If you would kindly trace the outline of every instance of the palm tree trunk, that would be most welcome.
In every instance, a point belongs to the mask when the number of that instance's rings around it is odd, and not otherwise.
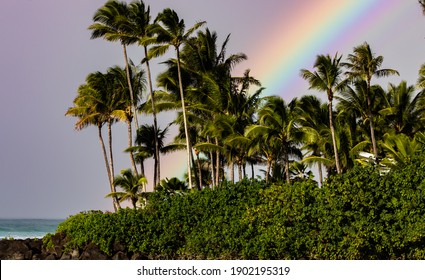
[[[266,178],[265,179],[267,184],[269,181],[270,175],[271,165],[271,161],[272,160],[268,159],[267,160],[266,175],[265,173]]]
[[[291,183],[290,179],[289,164],[289,157],[288,153],[287,148],[285,148],[286,152],[285,150],[285,170],[286,180],[287,184],[290,184]]]
[[[237,163],[238,167],[238,174],[239,180],[240,182],[243,178],[242,166],[242,162],[238,160],[238,165]]]
[[[156,168],[158,163],[156,156],[156,154],[155,152],[153,156],[154,162],[154,174],[153,178],[154,184],[153,182],[154,188],[159,182],[157,181],[158,169]]]
[[[110,158],[109,167],[112,180],[113,182],[114,172],[113,153],[112,148],[112,131],[111,127],[112,125],[112,121],[110,118],[108,121],[108,135],[109,153],[109,160]],[[119,209],[121,208],[117,197],[114,197],[114,201],[116,205],[116,208]],[[113,193],[114,192],[116,192],[116,188],[113,183],[112,186]]]
[[[231,160],[229,164],[230,174],[230,180],[233,184],[235,182],[234,177],[234,162],[232,161]]]
[[[340,163],[339,158],[337,146],[335,132],[333,122],[333,112],[332,99],[329,99],[329,118],[331,133],[333,143],[333,147],[334,151],[335,161],[337,172],[339,174],[343,173],[342,172],[340,167]]]
[[[221,169],[220,160],[220,152],[218,149],[216,152],[216,181],[215,179],[217,187],[218,186],[220,182],[220,167]],[[219,144],[219,141],[217,137],[215,139],[215,143],[218,147]]]
[[[319,187],[322,187],[323,183],[323,176],[322,163],[320,162],[317,163],[318,167],[317,166],[318,170],[319,180]],[[317,156],[322,157],[321,153],[319,151],[315,150],[313,151],[313,155]]]
[[[375,156],[375,160],[377,163],[378,158],[377,143],[376,144],[375,133],[374,124],[372,111],[372,107],[370,95],[370,81],[368,81],[367,90],[367,102],[368,108],[369,122],[371,138],[374,156]]]
[[[144,159],[143,158],[140,162],[140,167],[141,173],[140,171],[141,176],[145,177],[144,163]]]
[[[246,168],[246,164],[247,163],[243,164],[242,168],[243,166],[243,178],[246,178],[247,177]]]
[[[111,174],[109,162],[107,154],[106,149],[103,138],[101,130],[101,125],[98,125],[98,135],[102,150],[106,167],[108,178],[108,179],[110,186],[110,191],[111,193],[114,192],[113,180],[113,176]],[[118,209],[114,199],[113,197],[112,200],[115,213]]]
[[[212,151],[209,152],[210,160],[210,168],[212,184],[212,188],[214,188],[216,185],[215,180],[215,176],[214,159],[214,155]],[[207,138],[207,142],[210,143],[212,143],[208,135]]]
[[[210,151],[210,170],[211,174],[212,188],[215,188],[216,184],[215,178],[216,180],[215,172],[215,168],[214,155],[212,151]]]
[[[200,161],[199,156],[200,155],[196,154],[197,159],[198,175],[199,185],[199,189],[202,189],[202,169]]]
[[[127,121],[128,135],[128,144],[131,149],[132,146],[132,129],[131,122],[129,121]],[[135,161],[133,152],[131,150],[130,154],[130,158],[133,169],[134,172],[137,177],[138,175],[138,171],[136,166],[136,162]]]
[[[194,177],[194,181],[198,190],[201,190],[201,184],[198,183],[200,182],[199,180],[198,165],[196,161],[194,156],[192,155],[192,164],[193,170],[192,168],[192,173]],[[189,146],[192,147],[192,146],[193,145]]]
[[[319,184],[321,188],[323,185],[323,176],[322,165],[319,161],[318,166],[319,180]]]
[[[136,129],[137,130],[139,126],[138,124],[138,120],[137,115],[136,108],[134,100],[134,95],[131,80],[129,66],[127,52],[125,44],[122,44],[125,61],[126,69],[127,80],[129,88],[131,104],[132,111],[133,111]]]
[[[183,117],[185,133],[186,140],[187,158],[188,183],[189,190],[193,188],[192,183],[192,177],[191,164],[192,154],[190,144],[189,134],[187,120],[186,113],[184,96],[183,89],[181,74],[180,55],[179,50],[180,49],[176,48],[177,58],[178,73],[179,87],[182,106]]]
[[[250,164],[251,166],[251,179],[254,179],[255,178],[254,163],[251,162]]]
[[[156,160],[154,164],[154,169],[157,170],[156,176],[154,179],[154,186],[156,186],[156,184],[160,182],[161,178],[160,171],[160,152],[159,145],[157,137],[158,131],[157,119],[155,102],[154,97],[154,93],[152,84],[152,80],[149,62],[148,58],[147,60],[148,55],[148,51],[146,46],[144,46],[144,50],[146,59],[146,62],[145,60],[147,70],[148,78],[149,89],[151,98],[151,103],[153,114],[154,130],[155,140],[154,138],[155,144],[155,150]]]

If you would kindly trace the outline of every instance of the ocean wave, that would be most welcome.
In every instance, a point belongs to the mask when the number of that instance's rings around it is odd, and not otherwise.
[[[0,240],[5,239],[12,239],[16,240],[21,239],[26,239],[30,238],[31,239],[36,239],[34,238],[40,239],[44,237],[44,236],[48,234],[48,232],[44,233],[5,233],[1,234],[0,232]]]
[[[31,219],[0,219],[0,239],[16,239],[39,238],[43,238],[46,234],[55,232],[57,227],[61,220],[53,220]]]

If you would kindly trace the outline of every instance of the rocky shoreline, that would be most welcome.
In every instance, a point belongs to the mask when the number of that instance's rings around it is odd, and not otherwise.
[[[0,260],[135,260],[146,259],[146,257],[141,254],[135,253],[128,253],[123,245],[119,244],[114,244],[111,255],[109,256],[100,250],[99,247],[92,243],[88,244],[82,249],[65,250],[65,244],[67,240],[65,236],[61,234],[57,234],[52,237],[53,246],[45,247],[42,239],[9,240],[8,239],[0,240]]]

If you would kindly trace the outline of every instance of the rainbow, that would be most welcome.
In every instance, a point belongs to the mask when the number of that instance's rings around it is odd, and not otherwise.
[[[254,74],[260,80],[266,89],[264,94],[271,95],[292,96],[299,95],[302,89],[307,90],[308,86],[305,81],[300,82],[299,71],[303,68],[311,69],[317,54],[328,54],[332,56],[337,52],[341,55],[341,50],[351,52],[352,48],[366,41],[366,34],[370,34],[371,30],[379,31],[407,6],[402,4],[401,0],[322,0],[320,1],[300,1],[295,5],[289,5],[290,11],[284,10],[288,8],[288,1],[282,1],[281,7],[284,13],[277,22],[272,23],[273,29],[260,40],[262,42],[253,53],[260,55],[254,59],[255,70]]]

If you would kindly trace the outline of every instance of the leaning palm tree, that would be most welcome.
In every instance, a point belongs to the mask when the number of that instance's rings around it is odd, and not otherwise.
[[[116,192],[115,188],[113,184],[114,166],[112,148],[112,139],[111,126],[116,120],[113,116],[113,112],[122,105],[121,100],[116,98],[111,92],[112,84],[105,74],[99,72],[95,72],[88,75],[86,79],[86,83],[82,85],[78,88],[78,94],[74,101],[74,107],[69,108],[66,113],[67,116],[73,116],[78,118],[75,128],[80,130],[90,125],[96,125],[98,129],[98,135],[104,158],[108,176],[111,192]],[[102,134],[102,128],[105,123],[108,127],[108,136],[109,156],[106,149]],[[117,211],[120,207],[118,200],[114,198],[113,203],[114,210]]]
[[[127,76],[127,80],[134,117],[136,129],[138,126],[136,107],[132,84],[130,78],[129,62],[127,54],[127,46],[136,43],[138,39],[131,33],[130,25],[128,21],[129,15],[129,9],[126,2],[120,2],[116,0],[110,0],[96,11],[93,17],[94,24],[90,25],[87,29],[92,30],[91,39],[103,37],[105,40],[113,42],[119,41],[122,45],[126,68]]]
[[[367,106],[370,132],[374,156],[378,160],[378,155],[377,142],[375,136],[375,131],[374,116],[372,110],[373,107],[371,94],[371,81],[374,76],[379,77],[385,77],[391,75],[399,75],[398,71],[391,69],[382,69],[380,68],[383,62],[383,56],[375,56],[371,49],[369,44],[366,42],[354,48],[353,53],[348,55],[348,63],[342,63],[342,66],[348,68],[346,75],[352,80],[362,80],[366,81],[366,88]]]
[[[338,152],[337,144],[333,119],[333,104],[334,94],[342,90],[346,87],[346,81],[342,77],[342,70],[340,61],[342,56],[335,55],[332,59],[329,55],[318,55],[314,64],[315,72],[303,68],[300,73],[303,78],[308,81],[310,85],[310,89],[316,89],[327,93],[329,110],[329,123],[331,131],[334,153],[336,169],[338,174],[342,173]]]
[[[185,131],[187,155],[187,166],[189,182],[189,188],[192,188],[191,164],[192,154],[190,143],[185,104],[182,80],[181,75],[180,52],[180,47],[187,41],[191,34],[205,24],[205,22],[199,22],[197,23],[186,31],[186,27],[183,19],[180,19],[175,11],[168,8],[159,13],[152,28],[152,32],[157,36],[155,38],[158,45],[151,48],[149,57],[156,57],[164,54],[171,46],[175,48],[177,61],[178,73],[178,77],[180,96],[181,100]]]
[[[117,198],[121,202],[128,200],[130,200],[134,209],[136,209],[136,205],[142,195],[146,190],[147,179],[143,176],[139,175],[135,175],[130,169],[126,169],[121,171],[121,176],[116,176],[114,179],[114,186],[119,187],[124,190],[120,192],[113,192],[109,193],[106,197],[113,197]]]

